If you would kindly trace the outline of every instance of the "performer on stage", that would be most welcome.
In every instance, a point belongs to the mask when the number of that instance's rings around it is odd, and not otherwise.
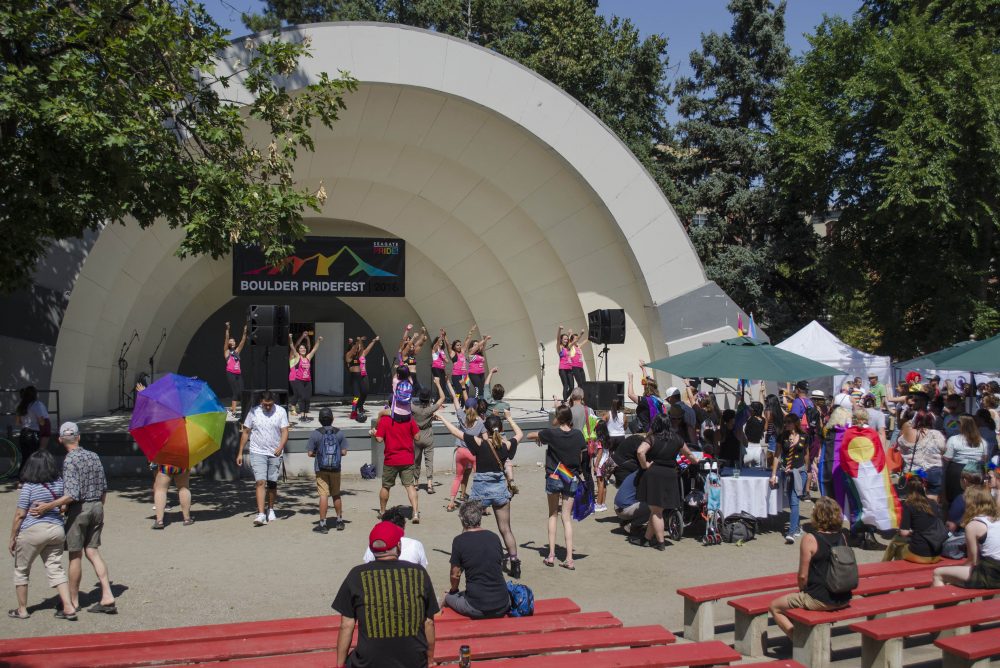
[[[469,379],[476,390],[475,398],[481,398],[485,396],[486,360],[482,353],[485,352],[486,347],[491,338],[489,335],[485,335],[481,341],[472,341],[471,345],[467,347],[466,357],[468,362],[468,371]]]
[[[242,336],[238,344],[235,339],[230,337],[230,322],[225,322],[225,329],[224,355],[227,379],[231,392],[231,401],[230,414],[235,416],[237,412],[237,406],[241,399],[244,388],[241,371],[240,355],[247,339],[248,325],[244,325]]]
[[[460,397],[463,402],[467,396],[465,386],[467,379],[467,373],[466,352],[472,339],[472,335],[476,328],[474,325],[469,331],[464,342],[457,339],[452,342],[451,351],[452,372],[451,379],[451,384],[456,396]]]
[[[559,357],[558,370],[563,389],[563,394],[562,398],[565,403],[573,389],[572,353],[570,347],[571,339],[571,334],[564,333],[563,325],[559,325],[557,332],[557,348]]]
[[[405,366],[410,370],[409,379],[413,387],[414,395],[419,392],[420,386],[416,370],[416,358],[425,342],[430,339],[424,326],[420,331],[410,336],[409,333],[413,327],[412,325],[407,325],[401,341],[397,357],[397,366]]]
[[[442,388],[447,382],[446,363],[448,343],[446,330],[442,328],[432,344],[432,363],[431,368],[433,377],[439,379]]]
[[[379,340],[379,336],[374,337],[371,342],[365,345],[366,337],[360,336],[353,340],[347,340],[350,347],[345,354],[345,358],[349,371],[353,395],[351,419],[361,423],[367,421],[367,416],[364,410],[364,404],[369,392],[369,382],[366,361],[369,354]]]
[[[586,380],[583,361],[582,346],[588,342],[585,331],[581,330],[579,334],[574,336],[572,330],[570,330],[570,356],[573,379],[576,387],[582,387]]]
[[[319,336],[311,346],[307,333],[303,333],[300,342],[304,337],[305,342],[297,345],[293,344],[292,334],[289,332],[289,351],[290,379],[299,408],[300,421],[309,421],[313,418],[308,414],[312,390],[311,362],[323,338]]]
[[[290,369],[288,379],[290,391],[288,404],[289,406],[289,417],[295,417],[298,415],[297,410],[298,401],[297,394],[297,369],[293,361],[293,355],[297,356],[296,349],[301,345],[304,340],[308,346],[308,331],[303,331],[293,346],[290,344],[289,365]]]

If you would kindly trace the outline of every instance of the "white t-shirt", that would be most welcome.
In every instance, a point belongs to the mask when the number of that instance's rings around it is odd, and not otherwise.
[[[985,441],[981,439],[978,447],[971,446],[963,435],[959,434],[948,438],[946,445],[946,450],[943,456],[953,462],[958,464],[979,463],[984,462],[986,455],[986,446]]]
[[[25,415],[20,417],[20,421],[21,427],[35,431],[40,431],[40,422],[43,420],[49,420],[50,417],[46,407],[40,400],[37,400],[28,407]]]
[[[401,540],[401,550],[399,560],[421,565],[426,569],[428,565],[428,562],[423,545],[420,541],[404,536]],[[375,557],[369,547],[364,554],[364,563],[370,563],[375,561]]]
[[[624,426],[624,412],[618,412],[616,420],[613,414],[609,412],[608,416],[609,418],[607,424],[608,434],[612,437],[625,435]]]
[[[251,429],[248,444],[250,453],[273,456],[281,441],[281,429],[289,426],[288,416],[284,408],[276,404],[268,416],[259,404],[250,411],[244,423],[244,427]]]
[[[869,417],[869,426],[873,429],[877,431],[886,427],[885,420],[885,416],[883,412],[875,408],[868,408],[867,410]]]

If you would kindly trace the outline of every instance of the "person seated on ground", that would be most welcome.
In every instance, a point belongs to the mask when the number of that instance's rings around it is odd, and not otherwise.
[[[797,581],[800,592],[779,597],[771,602],[770,611],[776,623],[785,634],[791,637],[793,624],[785,613],[789,610],[795,608],[817,611],[829,611],[846,607],[851,599],[851,593],[834,593],[827,587],[827,579],[833,547],[847,544],[842,527],[842,510],[834,500],[827,497],[821,497],[816,501],[812,516],[813,532],[805,534],[800,545],[799,565]]]
[[[964,532],[964,526],[961,522],[966,510],[965,491],[970,486],[982,485],[984,480],[983,476],[982,467],[976,464],[968,464],[962,469],[961,482],[962,493],[957,496],[949,506],[947,518],[945,523],[948,531],[953,534],[960,532]]]
[[[887,547],[882,561],[902,560],[915,563],[928,564],[935,563],[941,560],[941,555],[947,533],[940,518],[940,509],[937,503],[926,497],[924,480],[918,475],[908,473],[905,489],[905,496],[902,506],[902,516],[897,535]]]
[[[938,567],[934,572],[932,586],[956,585],[968,588],[981,589],[1000,588],[1000,512],[995,501],[989,491],[983,486],[967,487],[965,493],[966,511],[961,522],[966,526],[967,561],[964,565]]]
[[[402,561],[417,564],[426,568],[428,564],[425,549],[420,541],[403,535],[401,539],[398,559]],[[406,506],[396,506],[386,510],[382,517],[384,521],[392,522],[405,532],[406,519],[413,516],[413,508]],[[370,563],[376,560],[376,556],[369,547],[365,553],[363,559],[364,563]]]
[[[399,560],[399,548],[404,531],[393,522],[381,521],[369,533],[369,546],[377,559],[373,562],[355,566],[344,579],[331,607],[342,615],[336,648],[336,666],[401,666],[423,668],[434,663],[435,635],[434,616],[440,611],[430,576],[422,566]],[[357,628],[357,644],[351,652],[352,638]]]
[[[630,537],[642,538],[646,524],[650,516],[650,511],[647,504],[639,501],[637,497],[636,482],[638,475],[638,471],[632,471],[622,480],[614,499],[614,506],[617,517],[623,528],[627,528]]]
[[[450,589],[444,598],[444,605],[471,619],[485,619],[505,616],[510,607],[510,598],[504,578],[503,565],[505,558],[503,546],[498,536],[492,532],[481,527],[482,505],[478,500],[471,500],[462,503],[458,510],[463,532],[453,539],[451,554]],[[459,586],[464,572],[466,582],[466,591],[460,591]]]

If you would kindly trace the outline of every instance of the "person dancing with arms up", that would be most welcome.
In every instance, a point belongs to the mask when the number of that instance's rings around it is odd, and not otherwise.
[[[376,344],[381,339],[377,335],[365,346],[366,337],[360,336],[353,340],[348,340],[349,348],[345,355],[345,360],[347,364],[351,381],[353,396],[350,419],[362,423],[366,421],[367,416],[364,410],[364,405],[370,390],[367,367],[367,358]]]
[[[312,346],[308,347],[309,342],[308,335],[305,335],[305,344],[294,346],[292,340],[293,335],[289,334],[289,343],[290,351],[289,362],[291,370],[290,380],[294,376],[292,383],[298,400],[300,419],[304,421],[310,421],[309,409],[312,392],[311,364],[320,344],[323,340],[322,336],[317,337],[315,342]]]
[[[246,343],[248,327],[245,323],[239,343],[230,335],[230,322],[226,321],[225,326],[225,334],[224,353],[226,374],[231,393],[231,403],[229,414],[235,418],[238,404],[241,400],[244,387],[241,369],[240,355]]]

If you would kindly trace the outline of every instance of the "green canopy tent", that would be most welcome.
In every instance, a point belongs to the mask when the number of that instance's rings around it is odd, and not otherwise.
[[[840,370],[748,337],[737,337],[719,342],[705,347],[652,362],[646,367],[667,372],[685,378],[701,377],[738,378],[778,381],[791,381],[843,374]]]
[[[987,341],[964,341],[954,345],[898,364],[897,368],[906,371],[918,369],[935,369],[948,370],[948,368],[939,366],[938,365],[945,363],[957,356],[973,349]]]
[[[1000,371],[1000,334],[985,340],[956,346],[945,350],[950,352],[947,356],[935,360],[934,369],[952,371],[989,372],[995,372]]]

